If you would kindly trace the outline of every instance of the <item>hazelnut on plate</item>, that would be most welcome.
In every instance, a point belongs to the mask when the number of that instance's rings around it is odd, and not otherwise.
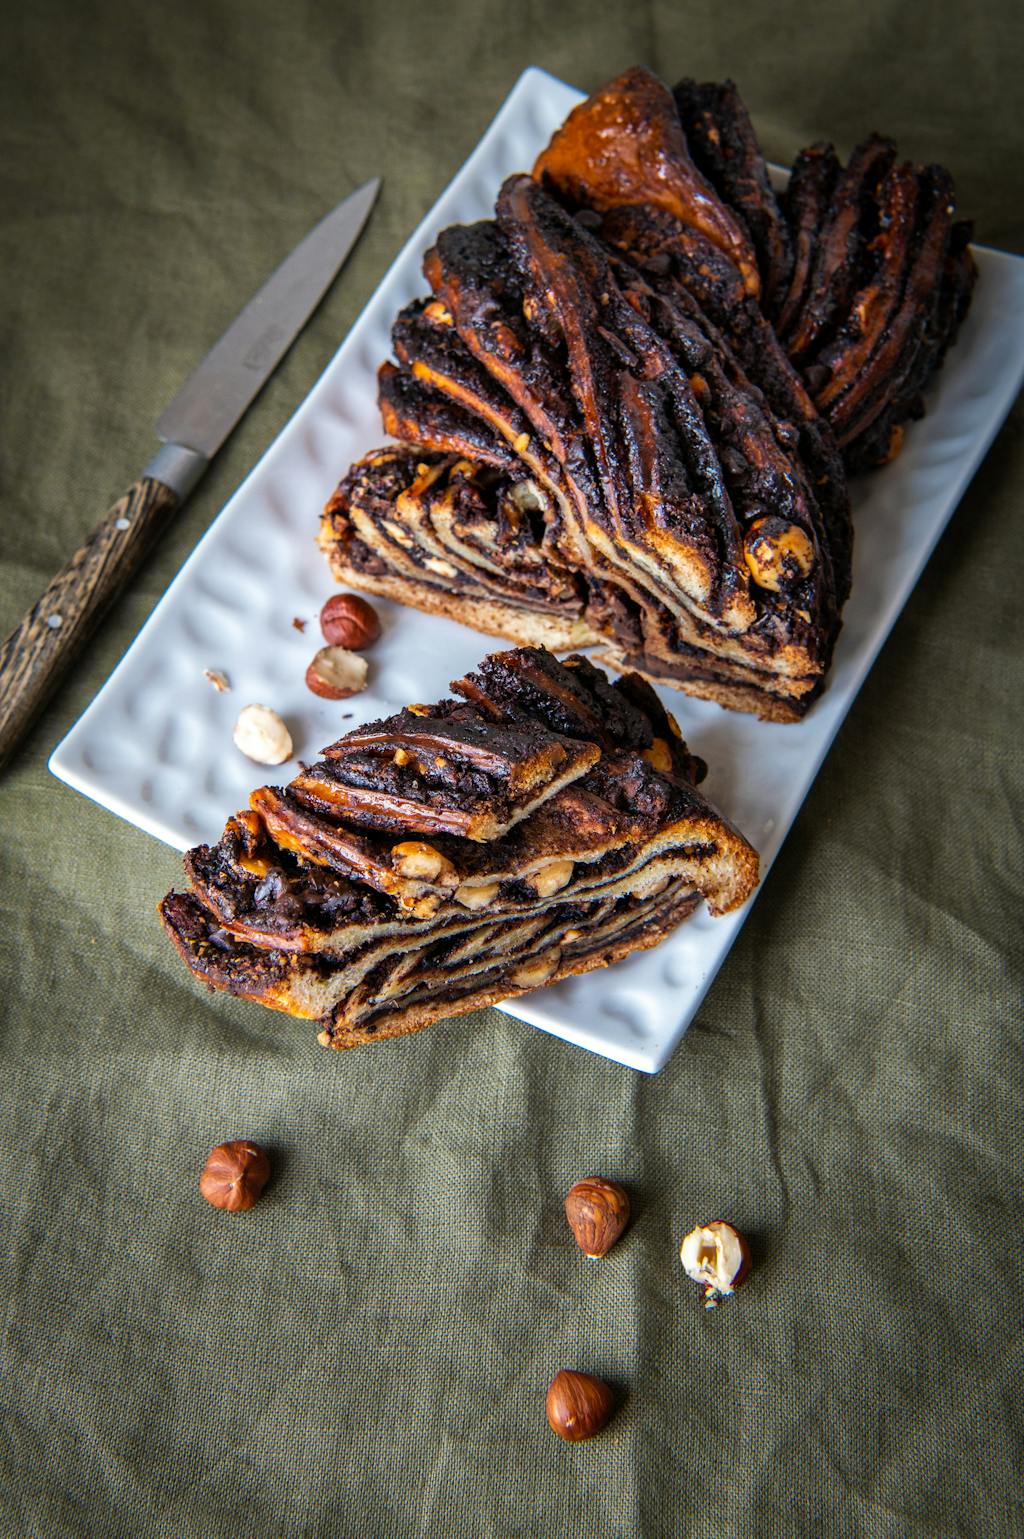
[[[325,639],[329,644],[357,651],[367,648],[377,640],[381,633],[381,623],[376,611],[367,601],[356,595],[348,594],[337,594],[328,599],[320,613],[320,626]]]
[[[247,1211],[253,1207],[261,1194],[270,1176],[270,1165],[266,1153],[260,1146],[249,1140],[235,1140],[217,1146],[210,1154],[200,1177],[199,1186],[202,1196],[213,1206],[228,1212]]]
[[[365,689],[368,675],[368,666],[365,660],[340,646],[329,645],[319,649],[306,671],[306,686],[320,698],[335,700],[345,699]]]
[[[562,1370],[556,1375],[547,1392],[546,1405],[547,1418],[552,1430],[567,1441],[582,1441],[595,1435],[607,1424],[615,1408],[615,1400],[612,1390],[603,1380],[588,1374]]]
[[[705,1308],[715,1308],[720,1298],[730,1295],[745,1280],[750,1264],[750,1252],[746,1239],[727,1221],[715,1220],[690,1232],[681,1243],[680,1260],[688,1276],[705,1288]]]
[[[261,764],[277,765],[292,757],[293,751],[292,739],[285,723],[278,713],[263,704],[252,704],[243,708],[236,722],[233,733],[233,740],[237,748],[250,759]]]

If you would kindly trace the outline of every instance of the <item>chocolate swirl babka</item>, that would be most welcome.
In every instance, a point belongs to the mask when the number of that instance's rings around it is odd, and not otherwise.
[[[658,942],[705,899],[712,914],[725,913],[743,902],[757,883],[758,855],[695,789],[706,767],[687,750],[674,721],[642,678],[631,674],[612,682],[582,656],[560,661],[542,648],[524,648],[492,655],[452,686],[456,698],[407,709],[347,734],[285,788],[261,787],[213,846],[201,845],[186,854],[187,892],[169,894],[160,905],[162,922],[193,975],[208,985],[320,1023],[320,1041],[337,1049],[394,1036],[607,964]]]
[[[974,274],[966,225],[956,222],[949,173],[899,162],[889,141],[871,137],[843,169],[830,146],[816,145],[799,156],[787,195],[778,200],[736,87],[682,82],[674,94],[644,70],[633,68],[570,113],[529,175],[513,176],[501,189],[494,219],[442,231],[423,266],[432,294],[404,308],[392,331],[395,359],[381,368],[378,393],[385,428],[398,442],[367,455],[345,477],[324,513],[320,540],[338,580],[521,642],[564,648],[602,643],[602,660],[728,705],[780,721],[799,719],[823,687],[850,582],[851,537],[846,472],[891,458],[967,308]]]

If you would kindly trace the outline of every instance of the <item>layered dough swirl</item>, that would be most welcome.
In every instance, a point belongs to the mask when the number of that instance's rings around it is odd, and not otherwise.
[[[802,152],[786,199],[778,200],[736,88],[685,81],[673,93],[645,71],[633,68],[575,109],[528,174],[510,177],[499,192],[494,219],[443,230],[423,262],[431,294],[405,307],[393,326],[394,359],[380,368],[379,400],[385,430],[396,440],[352,466],[324,511],[320,541],[338,580],[521,642],[563,648],[603,643],[603,661],[770,719],[798,720],[823,687],[850,582],[851,538],[846,472],[891,458],[968,305],[973,275],[965,225],[956,223],[949,173],[896,161],[894,146],[874,135],[842,169],[830,145]]]
[[[657,943],[704,899],[712,913],[725,913],[743,902],[757,882],[757,853],[695,789],[704,772],[646,681],[632,674],[612,682],[582,656],[560,661],[541,648],[495,653],[452,687],[457,698],[408,707],[394,717],[351,732],[284,788],[259,788],[214,846],[201,845],[186,854],[187,891],[168,894],[159,907],[165,929],[193,974],[208,985],[320,1023],[320,1040],[336,1049],[393,1036],[609,963]]]

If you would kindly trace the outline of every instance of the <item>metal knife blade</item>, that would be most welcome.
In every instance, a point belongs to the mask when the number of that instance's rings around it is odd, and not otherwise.
[[[360,234],[380,188],[376,178],[353,193],[317,224],[263,285],[182,387],[157,424],[157,433],[165,441],[148,466],[54,578],[31,609],[0,646],[0,765],[9,753],[100,616],[142,560],[146,549],[194,486],[322,298]]]
[[[157,435],[165,442],[183,446],[209,459],[215,454],[284,355],[331,284],[359,236],[378,195],[381,179],[375,178],[361,186],[321,220],[290,253],[240,313],[180,389],[157,423]]]

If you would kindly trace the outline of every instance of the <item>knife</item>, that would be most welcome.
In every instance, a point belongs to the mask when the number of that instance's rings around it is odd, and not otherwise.
[[[139,565],[147,546],[192,490],[315,309],[353,247],[371,211],[381,184],[376,177],[352,193],[306,235],[244,308],[179,391],[155,426],[163,446],[0,647],[0,761],[1,765],[98,618]]]

